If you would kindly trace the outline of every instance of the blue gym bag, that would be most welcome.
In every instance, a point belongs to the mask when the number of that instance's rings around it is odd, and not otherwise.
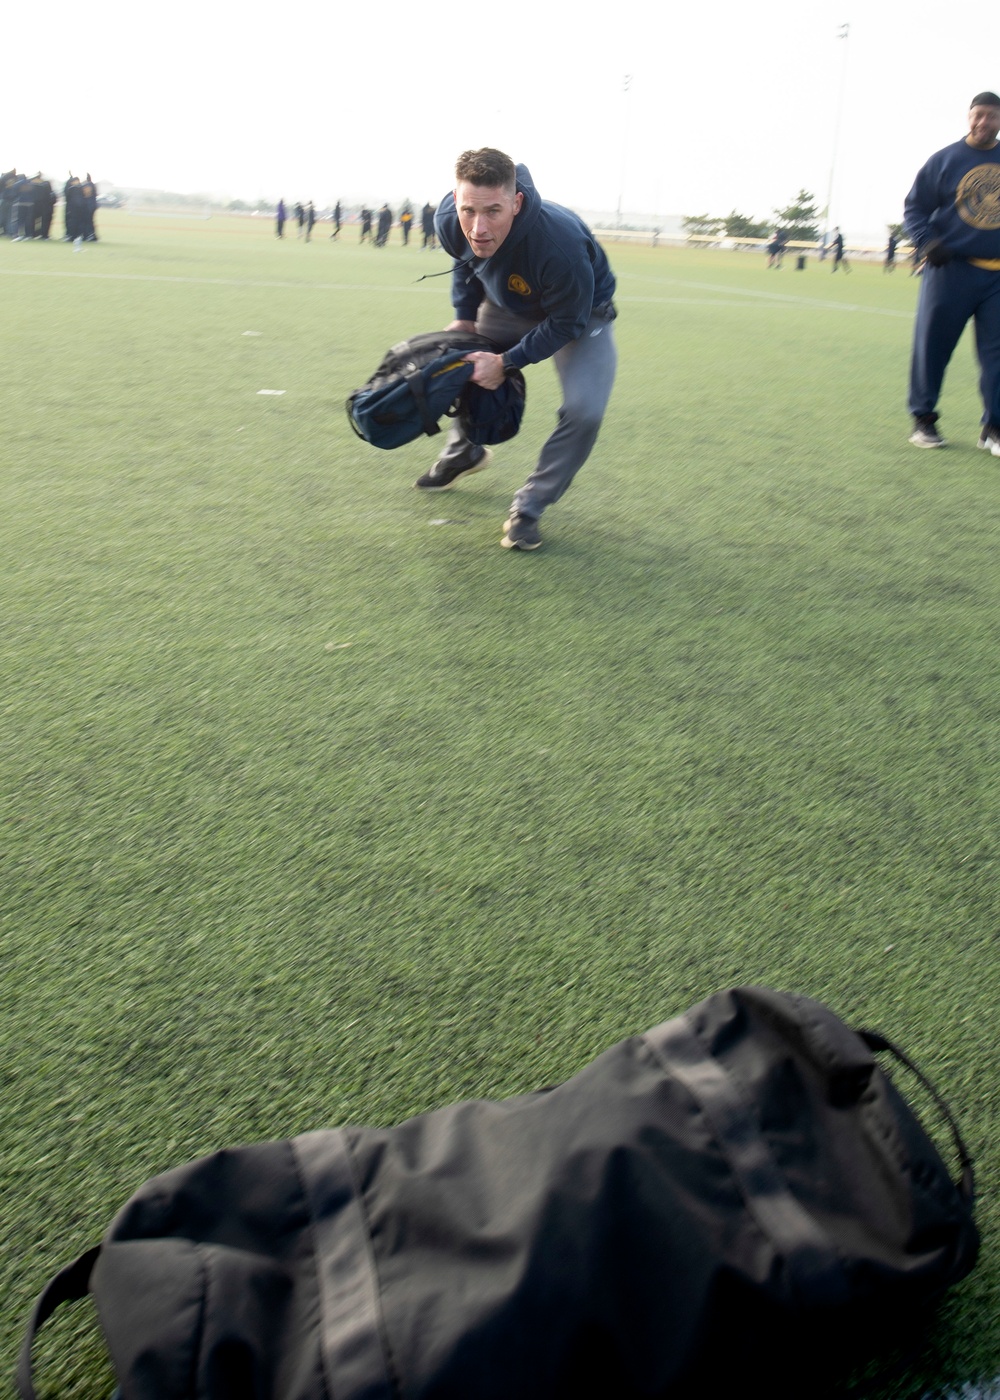
[[[498,389],[491,391],[472,383],[473,363],[464,357],[472,350],[500,351],[489,339],[472,332],[440,331],[418,335],[389,349],[371,379],[349,396],[346,407],[350,424],[359,437],[379,448],[392,450],[421,436],[439,433],[441,417],[457,418],[470,441],[483,446],[504,442],[517,434],[524,411],[526,390],[522,373],[512,369]]]

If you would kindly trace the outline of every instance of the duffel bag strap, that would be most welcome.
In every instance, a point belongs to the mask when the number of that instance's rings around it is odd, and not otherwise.
[[[416,369],[403,375],[417,405],[421,418],[424,433],[429,436],[436,434],[441,431],[438,423],[431,413],[424,388],[421,369]]]
[[[703,1043],[686,1014],[646,1032],[643,1037],[666,1072],[686,1089],[702,1113],[741,1193],[750,1216],[783,1259],[793,1288],[800,1300],[812,1304],[836,1304],[850,1300],[851,1288],[835,1245],[820,1224],[797,1200],[759,1127],[744,1091]]]
[[[92,1270],[100,1251],[100,1245],[96,1245],[82,1254],[53,1277],[37,1299],[28,1324],[18,1363],[16,1382],[22,1400],[36,1400],[32,1377],[32,1349],[34,1340],[39,1330],[61,1304],[82,1298],[87,1294]]]
[[[353,431],[357,437],[363,441],[366,441],[364,435],[359,429],[354,417],[353,410],[355,401],[357,397],[364,390],[358,390],[349,397],[345,405],[348,421]]]
[[[889,1052],[914,1075],[930,1096],[951,1131],[961,1167],[961,1178],[954,1184],[970,1208],[975,1200],[975,1182],[973,1162],[950,1108],[929,1079],[906,1053],[881,1033],[860,1028],[857,1033],[872,1052]]]

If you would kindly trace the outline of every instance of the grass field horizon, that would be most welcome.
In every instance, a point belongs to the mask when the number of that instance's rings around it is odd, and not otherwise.
[[[342,405],[392,343],[451,319],[442,253],[357,245],[355,232],[277,243],[268,220],[139,218],[104,216],[96,246],[0,242],[6,400],[0,522],[3,684],[3,1043],[0,1364],[7,1385],[29,1304],[52,1272],[98,1238],[117,1208],[146,1177],[218,1147],[349,1122],[386,1124],[464,1096],[506,1096],[566,1078],[604,1048],[731,984],[757,982],[811,995],[902,1043],[952,1103],[977,1162],[983,1249],[977,1270],[946,1299],[923,1353],[879,1397],[945,1396],[1000,1374],[997,1239],[997,832],[1000,813],[1000,461],[975,449],[980,413],[969,336],[953,358],[941,407],[946,451],[910,448],[904,389],[917,280],[872,264],[766,271],[762,255],[608,244],[618,281],[619,382],[594,456],[543,522],[544,548],[527,556],[498,547],[505,511],[551,427],[558,400],[551,366],[529,368],[526,424],[485,473],[429,499],[410,485],[436,454],[431,439],[383,454],[352,436]],[[78,1307],[39,1343],[41,1396],[104,1396],[111,1376],[85,1307]]]

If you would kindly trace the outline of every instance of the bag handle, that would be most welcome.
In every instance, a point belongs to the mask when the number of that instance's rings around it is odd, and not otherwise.
[[[38,1297],[29,1320],[19,1359],[16,1377],[16,1384],[22,1400],[36,1400],[32,1377],[32,1346],[38,1331],[62,1303],[83,1298],[89,1290],[89,1279],[101,1247],[97,1245],[87,1250],[53,1277]]]
[[[441,431],[438,423],[431,413],[424,388],[421,369],[414,369],[402,375],[415,401],[421,417],[423,432],[429,436],[437,434]]]
[[[950,1108],[929,1079],[906,1053],[881,1033],[860,1028],[857,1033],[871,1051],[890,1053],[912,1073],[928,1093],[950,1129],[962,1169],[960,1180],[956,1183],[956,1187],[970,1209],[975,1199],[975,1180],[973,1162]]]
[[[348,421],[356,436],[363,441],[367,441],[357,425],[352,412],[355,394],[352,394],[345,404]]]
[[[646,1032],[642,1038],[663,1070],[681,1084],[701,1110],[751,1217],[784,1260],[784,1285],[788,1297],[812,1306],[843,1305],[851,1300],[852,1287],[839,1252],[822,1222],[799,1202],[761,1129],[754,1105],[742,1086],[712,1054],[700,1037],[691,1011]]]

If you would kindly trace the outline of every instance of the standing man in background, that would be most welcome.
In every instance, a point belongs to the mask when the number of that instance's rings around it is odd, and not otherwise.
[[[596,442],[613,385],[617,359],[613,333],[615,279],[604,251],[578,215],[537,195],[528,169],[497,149],[485,148],[461,154],[456,165],[456,187],[440,204],[434,221],[442,246],[453,258],[452,299],[456,318],[447,329],[479,332],[501,347],[502,353],[472,352],[473,382],[495,390],[509,371],[552,358],[564,394],[556,428],[543,447],[534,471],[513,498],[501,543],[508,548],[533,551],[542,544],[538,521],[544,510],[562,497]],[[469,442],[456,419],[441,457],[414,485],[423,491],[452,487],[459,477],[485,468],[490,449]]]
[[[844,255],[844,238],[838,226],[834,228],[828,248],[832,252],[833,260],[832,272],[836,272],[842,265],[845,273],[850,272],[850,266]]]
[[[85,180],[82,185],[83,209],[83,234],[85,241],[98,241],[95,226],[95,220],[97,205],[97,189],[88,171]]]
[[[85,229],[85,219],[84,198],[80,178],[70,175],[63,189],[65,230],[65,241],[75,242],[78,238],[82,240]]]
[[[768,260],[766,265],[768,269],[775,267],[779,269],[782,267],[785,250],[789,237],[787,230],[776,228],[771,241],[767,246]],[[825,254],[825,244],[820,254],[821,261]]]
[[[899,240],[896,231],[895,226],[889,226],[888,240],[885,252],[883,271],[891,273],[895,271],[895,259]]]
[[[423,239],[422,248],[436,248],[436,237],[434,223],[435,207],[428,201],[423,207],[421,217]]]
[[[933,154],[920,170],[905,203],[905,225],[924,266],[914,330],[908,405],[914,421],[909,441],[920,448],[938,448],[946,445],[937,428],[937,406],[946,369],[966,323],[973,318],[981,371],[980,388],[984,408],[978,446],[1000,457],[1000,146],[1000,96],[989,90],[973,97],[968,117],[969,135]]]
[[[37,236],[44,240],[49,240],[51,226],[57,201],[57,197],[49,180],[43,178],[40,171],[34,179],[37,187],[36,200],[36,209],[39,220]]]

